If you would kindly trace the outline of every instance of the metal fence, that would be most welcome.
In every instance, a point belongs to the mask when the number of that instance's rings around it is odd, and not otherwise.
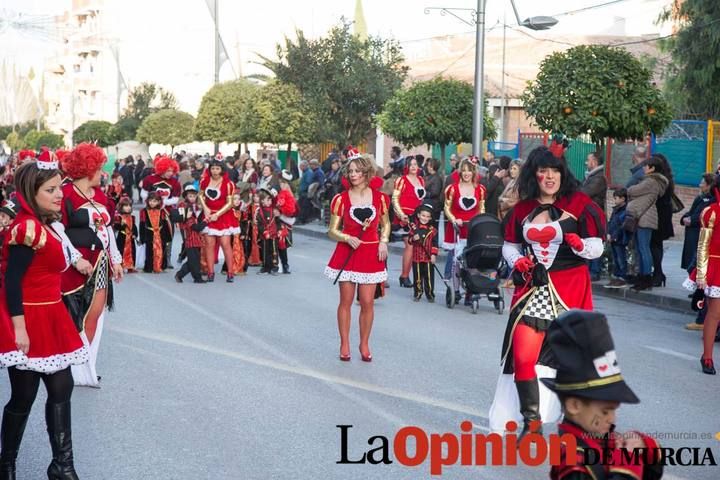
[[[699,181],[701,175],[707,171],[708,145],[708,122],[691,120],[674,120],[666,131],[661,135],[652,137],[652,153],[662,153],[670,162],[676,184],[696,186]]]

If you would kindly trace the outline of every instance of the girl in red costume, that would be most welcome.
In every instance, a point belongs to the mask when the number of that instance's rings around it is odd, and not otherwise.
[[[363,361],[369,362],[373,359],[368,345],[374,318],[374,301],[377,284],[383,284],[387,279],[386,261],[390,233],[389,210],[389,198],[378,189],[382,186],[382,179],[375,176],[376,167],[369,158],[361,156],[354,148],[348,152],[349,162],[342,181],[345,190],[334,197],[331,203],[331,216],[329,228],[329,237],[339,242],[325,270],[325,275],[334,280],[339,279],[340,301],[337,314],[340,339],[340,361],[350,361],[350,344],[349,335],[351,320],[351,308],[357,287],[360,304],[360,353]]]
[[[29,414],[41,380],[47,389],[45,415],[53,457],[47,472],[49,479],[78,480],[73,463],[70,404],[73,387],[73,380],[70,365],[79,365],[87,361],[88,353],[62,300],[61,287],[61,273],[69,268],[71,259],[60,234],[50,223],[59,218],[63,203],[60,175],[56,159],[26,162],[16,172],[15,183],[20,210],[12,225],[2,248],[4,260],[2,266],[4,291],[0,303],[0,361],[7,366],[11,389],[11,397],[4,409],[0,439],[0,479],[15,479],[15,463]]]
[[[234,280],[233,263],[233,255],[230,238],[240,230],[232,210],[235,187],[226,174],[224,163],[214,158],[210,163],[200,182],[200,203],[203,209],[207,226],[203,232],[206,236],[206,245],[205,256],[208,272],[208,282],[214,282],[214,268],[216,257],[216,242],[220,243],[225,259],[227,271],[227,282],[231,284]]]
[[[507,421],[524,421],[523,435],[527,432],[531,421],[538,420],[549,422],[557,421],[560,413],[557,398],[544,388],[541,394],[537,376],[554,376],[545,341],[545,332],[552,321],[561,313],[570,309],[592,310],[592,290],[587,262],[602,255],[605,224],[604,214],[588,196],[578,191],[578,182],[572,177],[563,158],[557,158],[545,147],[539,147],[531,152],[519,178],[518,187],[521,200],[509,213],[505,225],[505,242],[502,255],[513,269],[513,280],[516,285],[501,354],[502,371],[490,413],[490,428],[497,431],[503,431]]]
[[[703,210],[700,217],[701,230],[697,250],[696,268],[684,285],[692,291],[699,289],[704,292],[707,311],[703,325],[703,352],[700,361],[703,374],[716,375],[713,359],[713,348],[715,339],[720,321],[720,187],[716,186],[713,190],[715,201]],[[716,176],[716,184],[720,180],[720,176]]]
[[[156,191],[163,198],[163,207],[168,208],[175,207],[179,201],[182,188],[176,177],[180,168],[177,163],[169,157],[163,155],[155,158],[154,163],[154,173],[146,177],[142,180],[143,196],[143,200],[147,200],[147,192]]]
[[[418,175],[419,168],[417,160],[411,156],[405,167],[405,174],[396,180],[392,197],[392,204],[395,214],[393,224],[405,231],[404,241],[405,247],[403,253],[401,274],[399,280],[400,286],[410,288],[414,285],[409,278],[410,271],[412,264],[413,248],[408,240],[407,233],[409,226],[409,219],[414,213],[417,207],[421,205],[426,194],[424,179]]]
[[[445,190],[444,212],[445,216],[445,234],[442,247],[446,250],[453,251],[458,240],[467,240],[467,223],[475,216],[484,212],[484,205],[486,193],[485,188],[477,182],[477,165],[470,159],[463,159],[458,169],[458,180],[448,186]],[[454,262],[453,254],[449,253],[444,271],[446,279],[450,279],[452,275],[452,266]],[[459,233],[459,238],[456,238],[455,226]],[[460,293],[456,292],[456,299]]]
[[[115,212],[115,205],[103,192],[100,187],[101,168],[107,159],[101,147],[83,142],[62,160],[63,170],[72,181],[62,186],[63,196],[62,222],[71,244],[94,269],[86,275],[77,268],[65,270],[62,279],[62,291],[71,313],[90,352],[90,358],[87,364],[73,368],[73,375],[76,385],[99,387],[99,380],[95,368],[98,351],[103,328],[105,307],[113,308],[113,291],[111,279],[119,280],[123,277],[122,255],[118,250],[112,228]]]

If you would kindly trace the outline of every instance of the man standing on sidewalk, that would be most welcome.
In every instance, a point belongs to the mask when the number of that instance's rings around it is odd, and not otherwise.
[[[643,167],[644,163],[647,158],[647,149],[645,145],[640,145],[635,148],[632,158],[632,166],[630,169],[631,177],[624,188],[628,188],[639,183],[644,176],[644,172]]]
[[[605,212],[606,205],[607,185],[604,169],[605,169],[603,160],[599,152],[593,152],[587,155],[586,164],[586,171],[585,180],[582,186],[581,191],[586,194]],[[602,267],[602,257],[590,261],[589,267],[592,281],[599,281]]]

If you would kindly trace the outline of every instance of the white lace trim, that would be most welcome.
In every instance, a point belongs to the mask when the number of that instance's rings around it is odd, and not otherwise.
[[[602,255],[604,248],[603,242],[601,238],[597,237],[590,237],[582,239],[583,245],[583,249],[579,251],[572,249],[575,254],[582,258],[589,260],[593,260],[598,258]]]
[[[237,234],[240,234],[240,227],[232,227],[220,230],[207,227],[200,233],[212,236],[229,236]]]
[[[711,298],[720,298],[720,286],[707,286],[704,290],[705,296]],[[697,289],[697,283],[688,278],[683,282],[682,286],[686,289],[693,292]]]
[[[25,354],[19,350],[15,350],[1,354],[0,355],[0,368],[5,368],[28,362]]]
[[[374,284],[387,281],[387,271],[385,270],[379,272],[369,273],[359,272],[344,270],[340,276],[339,281],[348,281],[360,284]],[[326,267],[324,271],[325,276],[334,281],[340,271],[341,270]]]
[[[80,365],[86,363],[89,357],[88,349],[84,345],[77,350],[69,353],[53,355],[49,357],[29,357],[25,363],[15,365],[18,370],[28,370],[43,373],[53,373],[64,369],[71,365]]]

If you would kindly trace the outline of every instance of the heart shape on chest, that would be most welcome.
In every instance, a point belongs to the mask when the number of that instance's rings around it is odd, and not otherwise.
[[[109,222],[108,216],[104,213],[92,212],[90,216],[90,219],[93,225],[95,226],[96,230],[100,230],[104,228]]]
[[[461,197],[459,200],[460,206],[465,210],[470,210],[474,208],[477,204],[477,199],[474,197]]]
[[[415,189],[417,198],[421,200],[425,197],[426,192],[424,188],[422,187],[418,187]]]
[[[539,243],[541,247],[547,249],[551,240],[555,238],[557,232],[555,228],[551,226],[547,226],[540,229],[533,227],[529,228],[526,233],[528,240]]]
[[[371,222],[375,219],[376,213],[376,209],[372,206],[363,206],[361,207],[351,207],[349,213],[350,217],[356,222],[362,226],[366,221]]]
[[[205,194],[209,199],[214,200],[218,199],[220,197],[220,193],[219,189],[215,188],[208,187],[205,191]]]

